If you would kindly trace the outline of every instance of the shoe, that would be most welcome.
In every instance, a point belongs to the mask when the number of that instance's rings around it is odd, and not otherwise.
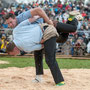
[[[38,83],[42,81],[35,78],[35,79],[31,81],[34,83]]]
[[[36,75],[35,79],[31,81],[35,83],[42,82],[42,75]]]
[[[65,85],[65,82],[61,82],[57,84],[56,85],[56,86],[60,86]]]

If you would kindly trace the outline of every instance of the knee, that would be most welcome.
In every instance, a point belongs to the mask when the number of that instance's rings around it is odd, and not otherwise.
[[[69,33],[63,33],[60,35],[59,36],[56,41],[58,43],[65,43],[67,41]]]

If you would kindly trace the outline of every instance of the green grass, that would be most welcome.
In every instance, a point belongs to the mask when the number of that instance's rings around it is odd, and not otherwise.
[[[35,67],[34,59],[33,58],[25,57],[22,58],[20,57],[15,58],[17,57],[0,57],[0,60],[4,61],[8,61],[10,63],[8,64],[0,64],[0,68],[14,67],[19,67],[20,68],[32,66]],[[77,60],[73,59],[57,59],[58,64],[60,68],[64,69],[68,69],[79,68],[90,69],[90,60],[81,60],[75,59]],[[47,69],[48,67],[46,63],[45,64],[45,59],[43,60],[44,66],[44,68]]]

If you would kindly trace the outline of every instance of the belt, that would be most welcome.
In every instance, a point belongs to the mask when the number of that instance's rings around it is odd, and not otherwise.
[[[43,28],[45,31],[48,26],[49,25],[47,25],[43,27]]]
[[[44,32],[48,26],[48,25],[44,26],[43,27],[42,29],[41,27],[42,32]]]

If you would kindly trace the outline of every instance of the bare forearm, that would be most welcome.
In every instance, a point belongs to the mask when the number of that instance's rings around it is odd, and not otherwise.
[[[41,18],[39,16],[35,16],[31,18],[29,18],[29,20],[31,23],[34,22],[39,18]]]
[[[53,25],[53,23],[46,14],[43,9],[39,8],[36,8],[31,10],[31,15],[33,16],[38,15],[44,19],[46,23]]]
[[[39,9],[39,11],[37,11],[38,15],[44,19],[46,23],[51,24],[53,24],[52,21],[50,21],[49,17],[48,17],[44,11],[45,10]]]

